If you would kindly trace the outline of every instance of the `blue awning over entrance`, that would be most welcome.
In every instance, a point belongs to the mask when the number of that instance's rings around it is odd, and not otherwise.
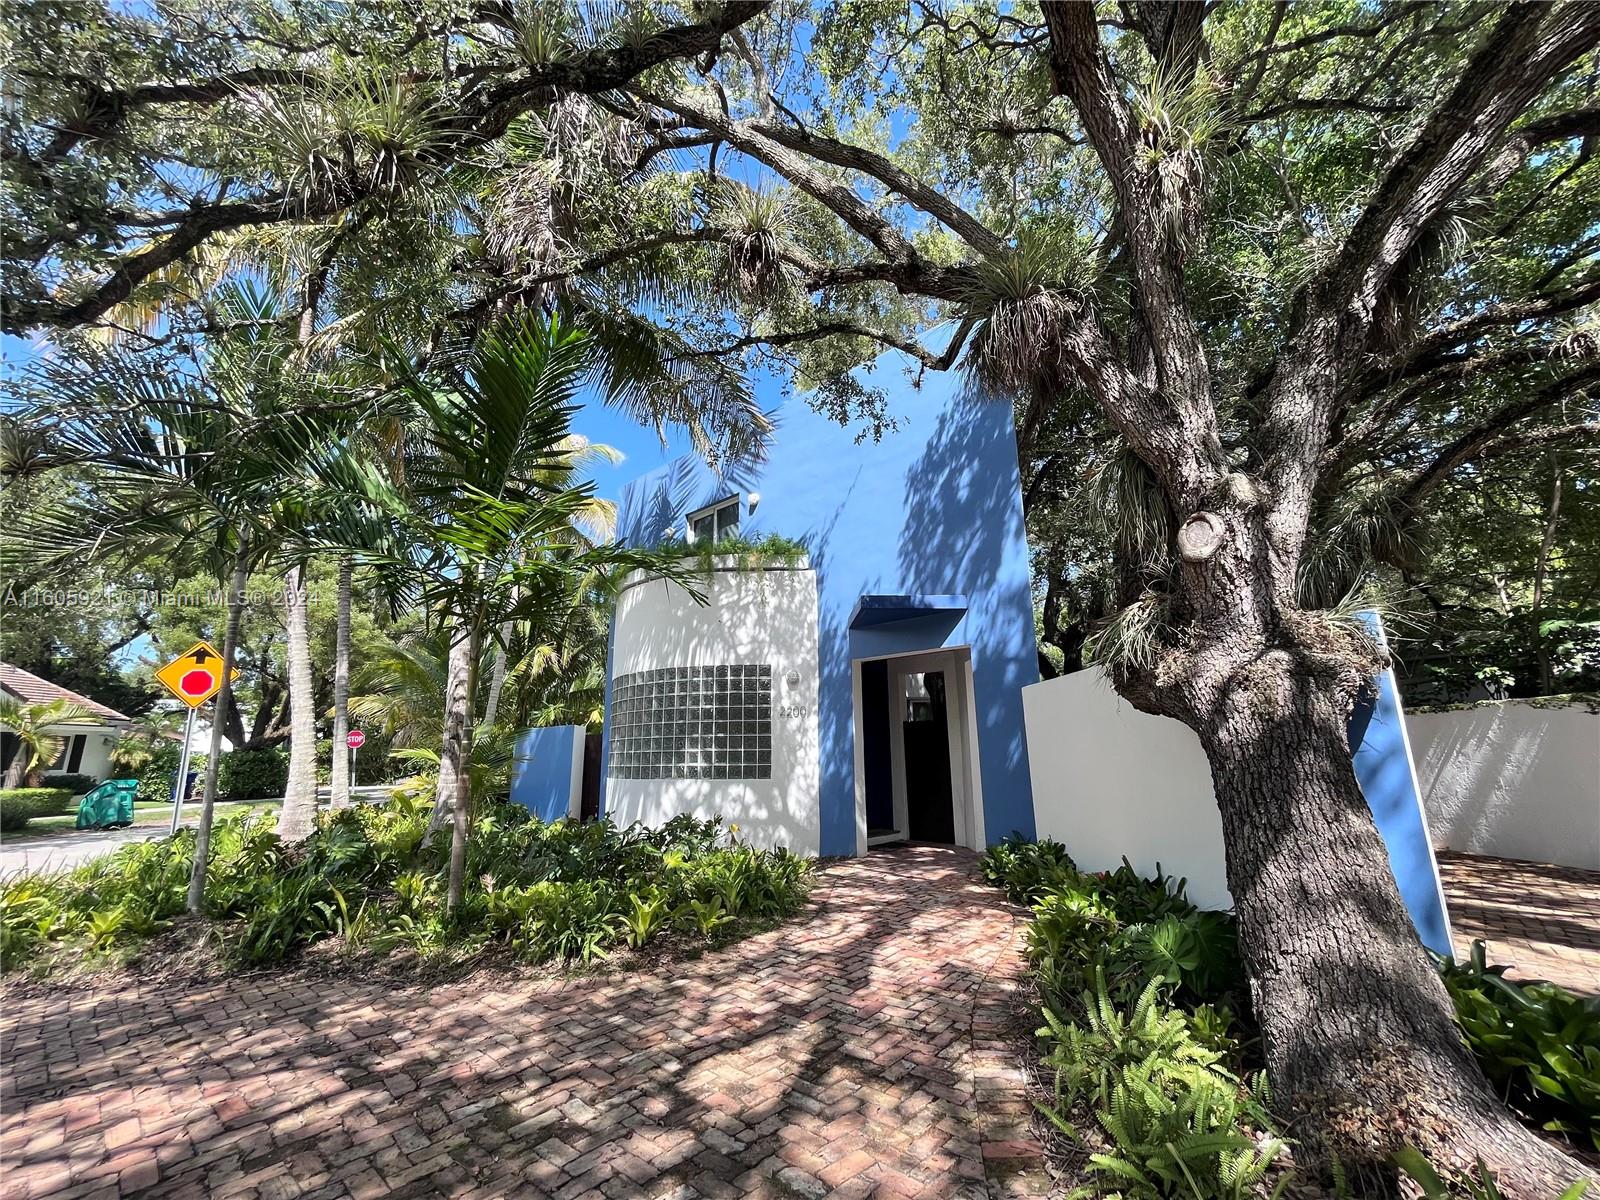
[[[861,596],[852,613],[848,628],[857,630],[934,617],[947,617],[957,621],[968,610],[968,598],[964,595],[930,595],[926,594],[886,595],[865,594]]]

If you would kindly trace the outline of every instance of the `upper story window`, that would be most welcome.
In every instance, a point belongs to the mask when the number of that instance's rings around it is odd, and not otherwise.
[[[687,521],[688,540],[691,544],[705,542],[714,544],[738,532],[740,520],[740,498],[735,495],[689,514]]]

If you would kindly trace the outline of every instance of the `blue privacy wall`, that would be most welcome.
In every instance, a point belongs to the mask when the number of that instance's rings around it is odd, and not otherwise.
[[[582,741],[586,731],[580,726],[527,728],[518,735],[510,789],[510,800],[525,807],[541,820],[551,822],[571,814],[573,802],[581,787]]]
[[[1392,668],[1381,673],[1350,718],[1349,733],[1355,773],[1387,848],[1392,869],[1403,900],[1424,945],[1441,954],[1452,954],[1444,899],[1404,727],[1404,716]],[[1361,616],[1381,644],[1387,644],[1381,621],[1372,612]]]
[[[627,486],[620,502],[618,533],[631,545],[657,545],[669,529],[682,530],[685,514],[735,493],[760,493],[755,512],[743,511],[741,533],[757,537],[775,533],[804,542],[819,580],[820,852],[848,856],[856,851],[852,662],[856,659],[970,644],[986,837],[993,843],[1015,830],[1032,837],[1034,824],[1020,689],[1038,679],[1031,601],[1029,553],[1024,534],[1011,407],[965,396],[959,378],[929,374],[920,387],[879,364],[896,428],[874,442],[814,411],[800,398],[774,412],[775,428],[766,462],[716,473],[695,456],[685,456]],[[966,607],[935,612],[924,618],[851,629],[852,617],[862,596],[965,597]]]

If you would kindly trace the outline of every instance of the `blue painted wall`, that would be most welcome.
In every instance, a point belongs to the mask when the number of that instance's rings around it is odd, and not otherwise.
[[[527,728],[518,735],[512,773],[510,800],[527,808],[542,821],[549,822],[568,816],[574,785],[574,768],[576,743],[584,737],[586,731],[580,726]]]
[[[1354,770],[1388,851],[1390,864],[1402,898],[1423,943],[1440,954],[1452,954],[1443,897],[1404,730],[1403,711],[1393,671],[1388,669],[1375,679],[1373,690],[1352,713],[1349,730]],[[1361,616],[1381,643],[1386,639],[1381,623],[1375,614],[1365,613]]]
[[[682,529],[684,514],[735,492],[761,494],[756,512],[740,514],[746,535],[779,534],[805,542],[818,575],[821,854],[846,855],[855,853],[854,732],[852,726],[852,660],[946,646],[971,645],[986,835],[992,843],[1016,830],[1031,837],[1034,827],[1020,688],[1038,680],[1031,600],[1029,556],[1023,526],[1011,406],[965,396],[959,379],[940,373],[914,388],[908,380],[888,383],[890,413],[901,424],[874,444],[793,399],[773,414],[776,426],[767,462],[717,475],[695,456],[685,456],[627,486],[619,508],[619,534],[632,545],[656,545],[668,528]],[[864,629],[849,629],[851,614],[863,594],[963,594],[970,600],[967,612]]]

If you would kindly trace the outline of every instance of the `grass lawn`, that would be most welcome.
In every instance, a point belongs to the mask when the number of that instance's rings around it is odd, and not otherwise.
[[[6,832],[4,841],[11,842],[27,839],[65,837],[80,831],[75,828],[76,807],[69,813],[32,818],[23,830]],[[171,801],[135,801],[134,826],[168,825],[171,815]],[[217,814],[240,812],[256,807],[276,808],[277,804],[245,801],[219,801],[216,805]],[[185,820],[192,819],[198,812],[198,800],[185,803],[183,814]]]

